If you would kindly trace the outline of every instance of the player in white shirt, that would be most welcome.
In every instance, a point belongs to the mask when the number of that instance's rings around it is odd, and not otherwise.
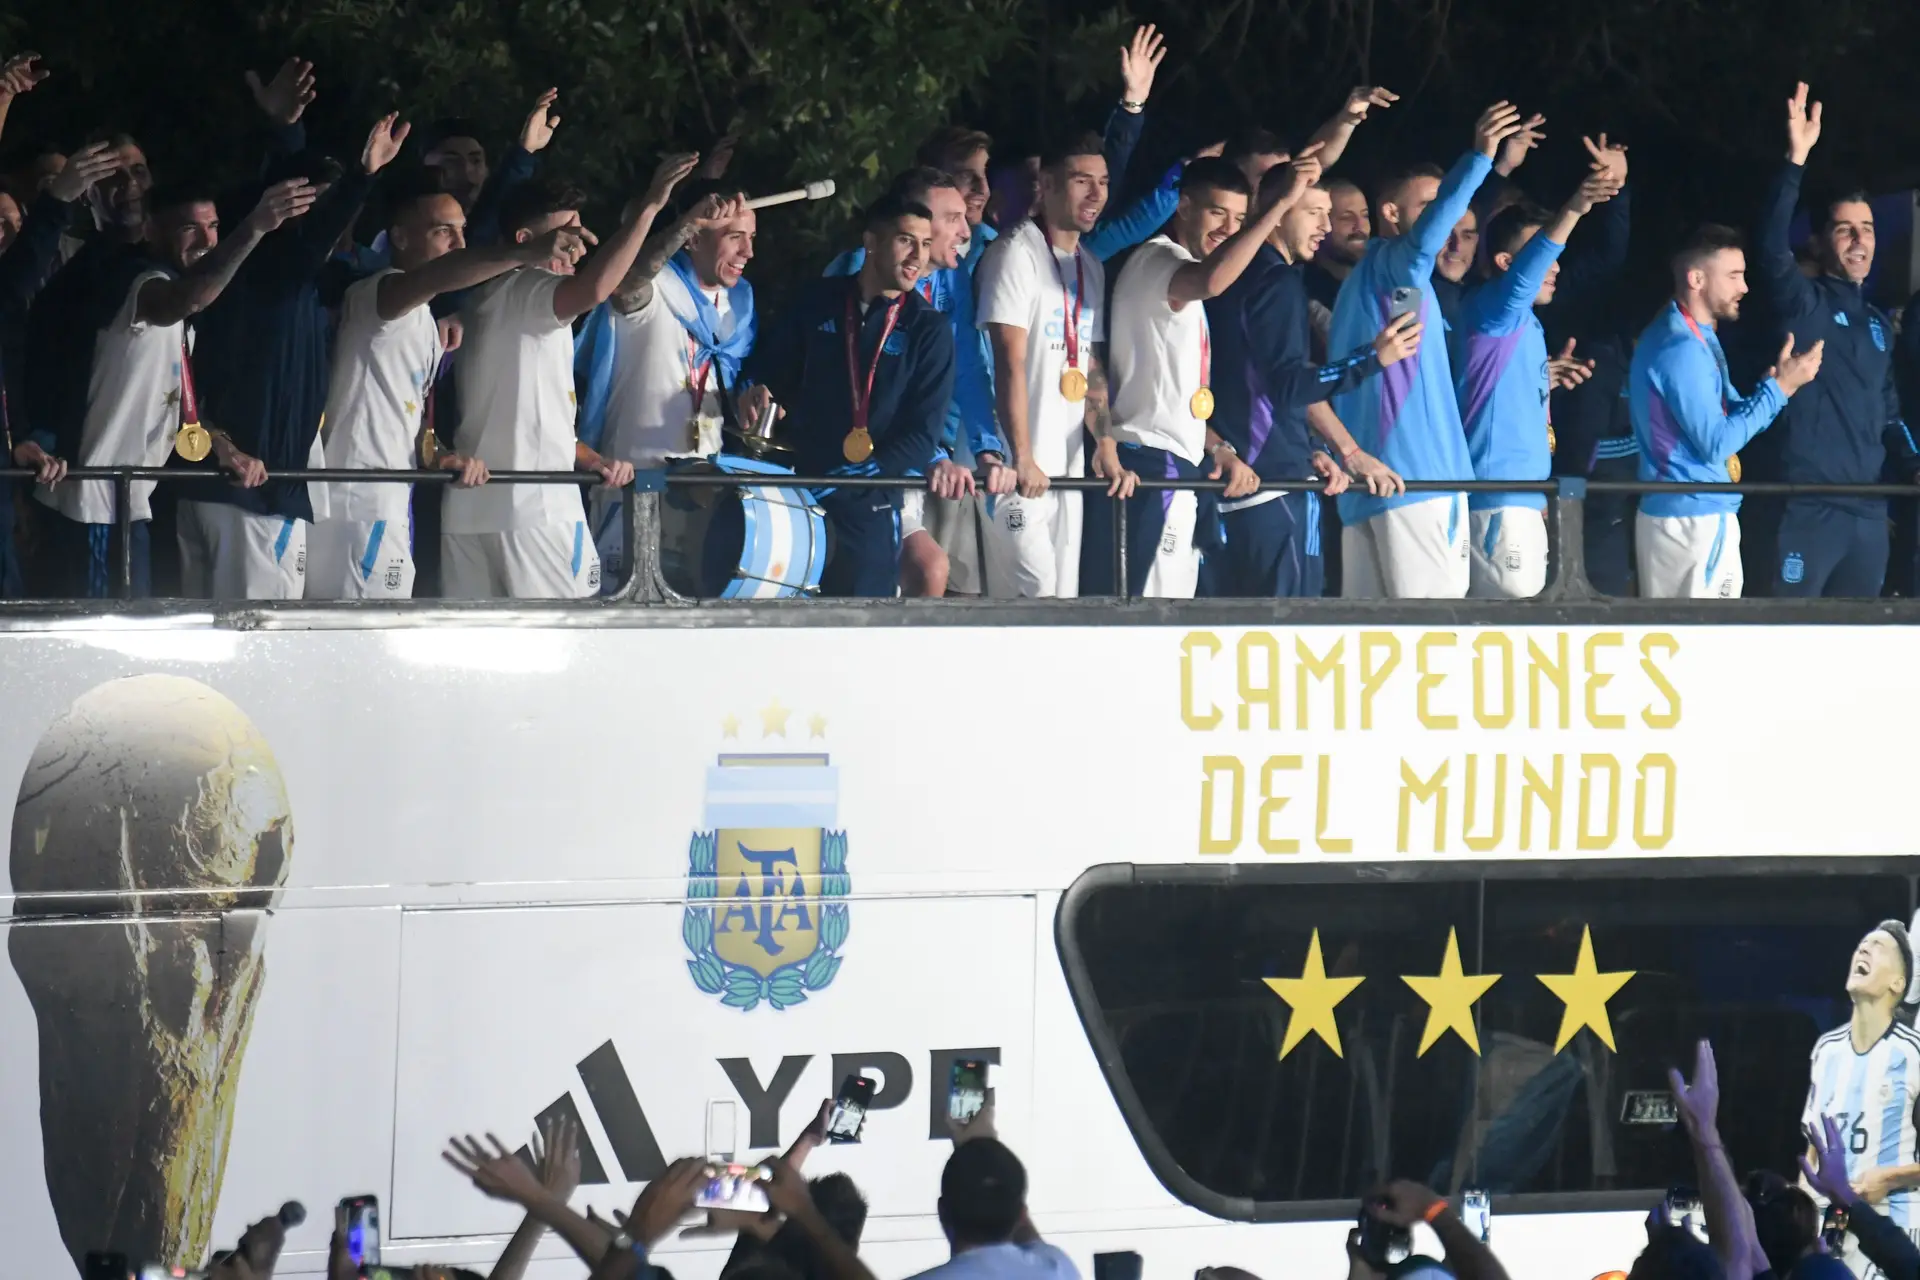
[[[697,164],[697,155],[672,156],[656,170],[640,216],[626,224],[578,267],[561,257],[541,267],[523,267],[482,286],[463,314],[465,337],[455,364],[463,415],[455,438],[456,452],[485,462],[490,471],[592,471],[615,489],[632,483],[632,463],[602,458],[577,440],[571,322],[607,299],[630,271],[654,219],[678,184]],[[599,589],[600,563],[588,531],[581,495],[573,486],[492,484],[447,494],[443,520],[443,585],[450,598],[585,598]],[[541,180],[517,186],[501,203],[501,231],[517,242],[535,241],[562,227],[579,227],[580,192]],[[596,239],[583,228],[580,235],[591,245]]]
[[[223,243],[213,193],[190,187],[150,193],[146,244],[118,249],[97,271],[90,305],[99,318],[84,414],[76,435],[63,430],[58,452],[82,467],[163,466],[189,422],[205,441],[192,388],[187,319],[213,303],[263,236],[312,207],[316,192],[299,179],[269,187],[254,210]],[[112,595],[109,573],[115,502],[111,481],[67,481],[34,489],[37,497],[55,513],[46,524],[51,556],[59,562],[58,579],[72,596]],[[131,487],[130,561],[136,596],[150,595],[150,502],[154,482],[137,480]],[[218,450],[224,438],[216,434],[209,441]]]
[[[1090,420],[1096,438],[1095,473],[1111,482],[1111,493],[1130,483],[1106,434],[1109,418],[1106,371],[1096,345],[1105,343],[1105,283],[1102,265],[1078,243],[1096,225],[1108,199],[1109,177],[1099,137],[1088,133],[1041,159],[1039,213],[993,243],[976,272],[977,326],[988,334],[992,352],[996,407],[1012,465],[990,461],[986,468],[992,510],[986,545],[988,593],[999,597],[1073,597],[1079,594],[1082,506],[1079,492],[1049,492],[1050,476],[1084,476],[1084,439]]]
[[[1253,220],[1247,217],[1251,192],[1243,169],[1219,157],[1202,157],[1185,166],[1170,235],[1156,236],[1136,251],[1118,278],[1113,309],[1114,433],[1122,465],[1139,475],[1197,479],[1210,458],[1209,478],[1227,480],[1222,499],[1243,499],[1259,489],[1259,477],[1207,423],[1215,408],[1211,380],[1211,345],[1205,301],[1222,293],[1238,279],[1299,198],[1319,177],[1318,147],[1308,147],[1293,164],[1289,184]],[[1202,556],[1195,537],[1202,509],[1213,518],[1213,494],[1203,504],[1194,491],[1143,491],[1129,498],[1129,587],[1135,596],[1193,598]],[[1110,548],[1110,531],[1089,539],[1096,549]],[[1101,556],[1092,563],[1111,564],[1110,556]]]
[[[322,440],[326,467],[338,469],[411,470],[427,455],[430,399],[444,351],[440,328],[428,305],[439,295],[478,286],[508,270],[560,258],[577,261],[585,246],[578,228],[559,228],[541,239],[479,248],[464,247],[466,216],[457,199],[423,182],[389,199],[391,268],[350,286],[341,305]],[[341,481],[330,486],[325,514],[309,533],[307,595],[317,598],[411,598],[415,574],[412,556],[411,484]],[[449,453],[435,457],[434,466],[457,473],[456,485],[466,489],[487,480],[486,464],[477,459]]]
[[[1847,1153],[1848,1179],[1861,1196],[1912,1235],[1916,1225],[1913,1189],[1920,1186],[1920,1152],[1916,1148],[1915,1109],[1920,1103],[1920,1035],[1895,1016],[1912,979],[1912,952],[1907,929],[1897,921],[1887,920],[1865,936],[1852,956],[1845,988],[1854,1008],[1849,1023],[1819,1038],[1812,1052],[1809,1095],[1801,1123],[1810,1140],[1823,1117],[1835,1120]],[[1860,1271],[1865,1261],[1851,1256],[1848,1262]]]
[[[754,254],[757,218],[741,196],[690,190],[681,196],[686,209],[673,225],[648,239],[634,265],[611,298],[613,364],[599,449],[603,456],[644,468],[659,468],[671,459],[708,456],[722,451],[723,391],[738,388],[740,364],[753,344],[752,288],[743,275]],[[625,530],[619,493],[604,489],[593,496],[591,523],[606,573],[616,580],[626,575]],[[696,334],[704,319],[717,341],[711,350]],[[641,204],[635,200],[623,216],[639,217]]]

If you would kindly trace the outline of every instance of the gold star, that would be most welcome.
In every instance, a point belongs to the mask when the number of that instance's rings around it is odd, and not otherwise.
[[[1634,976],[1636,971],[1598,972],[1590,935],[1590,927],[1585,927],[1574,972],[1566,975],[1536,975],[1565,1005],[1555,1048],[1556,1053],[1562,1050],[1581,1027],[1590,1028],[1612,1052],[1617,1050],[1607,1011],[1607,1001]]]
[[[1283,1060],[1309,1033],[1318,1035],[1338,1057],[1343,1055],[1334,1014],[1335,1007],[1364,981],[1364,977],[1329,978],[1325,973],[1317,927],[1312,933],[1303,973],[1299,978],[1266,978],[1262,980],[1289,1006],[1291,1011],[1279,1058]]]
[[[780,706],[777,698],[759,713],[763,723],[763,737],[777,735],[784,737],[786,733],[786,723],[792,711]]]
[[[1451,928],[1439,976],[1402,976],[1402,980],[1430,1006],[1416,1057],[1421,1056],[1449,1030],[1455,1032],[1477,1056],[1481,1052],[1471,1008],[1500,978],[1499,974],[1464,976],[1455,930]]]
[[[816,713],[809,718],[810,738],[824,738],[826,733],[827,721],[824,715]]]
[[[404,413],[410,420],[416,411],[416,404],[412,401],[407,401],[404,405]]]
[[[729,714],[722,719],[723,738],[738,738],[741,723],[737,716]]]

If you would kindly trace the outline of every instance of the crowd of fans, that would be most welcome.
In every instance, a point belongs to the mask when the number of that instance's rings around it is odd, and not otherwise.
[[[858,1253],[868,1205],[846,1173],[808,1179],[801,1172],[809,1154],[827,1139],[831,1099],[789,1150],[757,1167],[765,1210],[697,1209],[696,1200],[715,1172],[707,1157],[676,1160],[644,1188],[628,1213],[609,1222],[569,1207],[581,1177],[577,1130],[564,1120],[553,1121],[519,1154],[496,1139],[454,1138],[443,1158],[482,1193],[524,1209],[525,1218],[489,1274],[493,1280],[518,1280],[549,1229],[571,1246],[593,1280],[672,1280],[652,1254],[668,1237],[736,1236],[722,1280],[876,1280]],[[1701,1041],[1690,1080],[1677,1070],[1668,1073],[1679,1119],[1690,1143],[1699,1192],[1682,1207],[1670,1196],[1648,1213],[1645,1247],[1626,1272],[1605,1270],[1608,1260],[1593,1260],[1602,1280],[1850,1280],[1849,1256],[1887,1280],[1920,1279],[1920,1247],[1848,1179],[1847,1142],[1836,1119],[1825,1117],[1795,1182],[1766,1170],[1739,1181],[1718,1131],[1719,1084],[1713,1050]],[[996,1137],[991,1105],[953,1132],[955,1148],[943,1170],[936,1212],[952,1257],[913,1280],[1080,1280],[1081,1271],[1066,1253],[1043,1240],[1027,1208],[1027,1172],[1016,1155]],[[1401,1280],[1417,1276],[1508,1280],[1484,1217],[1459,1214],[1449,1200],[1419,1183],[1388,1181],[1364,1198],[1346,1244],[1348,1280]],[[208,1274],[218,1280],[269,1280],[285,1240],[284,1211],[250,1226],[233,1252],[216,1257]],[[359,1258],[345,1203],[336,1211],[327,1280],[355,1280],[378,1270]],[[1414,1229],[1424,1222],[1444,1250],[1439,1260],[1413,1251]],[[1199,1271],[1202,1280],[1259,1280],[1237,1266]],[[477,1274],[457,1268],[417,1267],[411,1274],[437,1279]],[[1301,1259],[1274,1259],[1272,1274],[1293,1273]],[[1331,1258],[1312,1267],[1327,1274]]]
[[[1151,183],[1126,181],[1164,45],[1150,26],[1121,51],[1122,96],[1106,125],[995,169],[990,137],[959,125],[938,131],[861,219],[861,242],[764,320],[747,277],[759,229],[755,209],[724,181],[731,144],[667,158],[604,235],[581,225],[582,194],[539,169],[560,120],[557,91],[540,94],[517,141],[493,162],[470,122],[374,121],[359,157],[341,163],[308,147],[302,118],[318,95],[314,68],[297,59],[247,84],[273,135],[257,181],[238,191],[188,181],[182,157],[155,171],[134,136],[112,132],[69,153],[36,139],[0,168],[0,429],[30,484],[0,486],[0,596],[110,594],[118,497],[112,481],[66,478],[69,467],[197,467],[215,480],[137,481],[126,496],[133,591],[219,598],[586,597],[618,585],[629,560],[619,492],[639,469],[694,466],[719,454],[771,456],[802,476],[903,478],[904,491],[832,482],[810,490],[832,542],[817,583],[784,562],[754,570],[829,595],[1073,596],[1114,591],[1111,502],[1126,503],[1130,593],[1157,596],[1531,597],[1543,589],[1549,553],[1542,492],[1405,490],[1406,481],[1540,483],[1555,475],[1725,484],[1756,437],[1768,478],[1845,485],[1920,478],[1920,454],[1900,415],[1896,368],[1920,374],[1920,325],[1900,332],[1862,293],[1875,254],[1872,208],[1860,192],[1814,200],[1804,262],[1789,237],[1822,111],[1802,85],[1786,106],[1787,155],[1755,225],[1751,264],[1738,231],[1706,225],[1676,251],[1670,304],[1623,321],[1617,292],[1630,234],[1627,146],[1583,138],[1585,178],[1555,202],[1535,204],[1513,177],[1545,137],[1545,120],[1501,101],[1479,116],[1456,163],[1404,166],[1370,193],[1331,173],[1357,129],[1398,97],[1364,86],[1297,147],[1260,128],[1204,150]],[[1736,596],[1744,589],[1740,496],[1673,491],[1588,505],[1588,574],[1610,594]],[[1879,595],[1889,564],[1886,500],[1844,495],[1793,498],[1744,553],[1780,595]],[[0,126],[16,132],[49,67],[22,53],[0,67]],[[284,472],[317,468],[449,472],[450,484],[287,480]],[[1721,326],[1740,317],[1750,264],[1760,288],[1742,337],[1760,359],[1729,361]],[[494,473],[576,471],[586,484],[501,483]],[[1141,480],[1220,481],[1208,491],[1141,488]]]

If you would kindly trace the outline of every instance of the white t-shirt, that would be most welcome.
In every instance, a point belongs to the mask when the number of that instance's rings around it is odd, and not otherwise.
[[[167,461],[181,423],[183,323],[159,326],[137,320],[138,293],[149,280],[169,278],[167,272],[156,269],[137,276],[114,319],[97,337],[79,451],[72,464],[87,467],[129,466],[160,467]],[[115,520],[113,485],[110,481],[66,481],[52,488],[34,487],[40,500],[69,518],[83,523],[110,524]],[[153,481],[134,481],[131,487],[132,520],[150,520]]]
[[[669,267],[657,275],[648,304],[632,314],[614,313],[615,355],[601,454],[643,467],[657,467],[670,455],[709,454],[720,449],[722,416],[718,372],[706,363],[699,368],[702,393],[696,415],[693,387],[694,357],[683,321],[695,316],[695,304],[682,278]],[[706,294],[720,315],[716,336],[724,341],[735,327],[726,289]]]
[[[570,324],[554,316],[554,295],[564,278],[538,267],[523,267],[484,285],[463,314],[465,334],[455,362],[462,416],[456,436],[457,452],[483,460],[494,471],[567,471],[574,470],[576,402],[573,380],[573,346]],[[445,499],[443,529],[449,533],[503,532],[576,523],[586,518],[579,487],[570,485],[491,484],[468,490],[450,490]]]
[[[1168,286],[1177,269],[1196,257],[1164,234],[1140,245],[1121,272],[1115,289],[1112,362],[1114,384],[1114,434],[1120,441],[1168,450],[1197,465],[1205,453],[1206,422],[1192,415],[1192,398],[1202,385],[1203,351],[1208,340],[1205,304],[1193,301],[1176,312],[1168,301]]]
[[[428,395],[443,353],[437,324],[428,305],[422,305],[391,321],[381,319],[378,307],[378,285],[390,270],[351,285],[343,298],[322,436],[325,467],[339,469],[411,470],[417,466],[416,446],[424,421]],[[328,513],[331,518],[363,522],[404,519],[408,512],[410,485],[347,482],[330,485]]]
[[[1007,1243],[971,1248],[955,1255],[948,1262],[920,1273],[911,1280],[1080,1280],[1076,1266],[1062,1250],[1040,1239],[1026,1244]]]
[[[1078,367],[1084,373],[1090,366],[1092,344],[1106,339],[1103,266],[1083,247],[1071,255],[1054,249],[1039,226],[1031,220],[990,244],[976,271],[978,328],[999,322],[1028,331],[1026,362],[1029,438],[1035,463],[1048,475],[1084,475],[1083,433],[1086,403],[1067,401],[1060,388],[1061,373],[1067,366],[1065,333],[1067,300],[1079,288]]]

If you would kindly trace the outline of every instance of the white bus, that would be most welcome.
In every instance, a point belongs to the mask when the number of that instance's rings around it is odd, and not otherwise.
[[[336,612],[288,607],[209,616],[13,615],[0,631],[0,778],[17,785],[0,910],[0,1163],[6,1276],[70,1276],[93,1248],[192,1264],[289,1198],[309,1206],[279,1273],[321,1275],[334,1201],[378,1195],[388,1261],[487,1265],[518,1221],[441,1162],[449,1135],[493,1132],[518,1145],[544,1116],[579,1118],[586,1180],[575,1203],[622,1209],[665,1161],[709,1147],[710,1117],[731,1117],[739,1157],[783,1149],[847,1073],[877,1080],[863,1142],[819,1150],[807,1172],[847,1171],[872,1204],[862,1251],[881,1277],[903,1276],[946,1257],[934,1211],[953,1061],[989,1059],[1001,1134],[1028,1164],[1034,1223],[1090,1272],[1096,1252],[1137,1250],[1154,1279],[1232,1263],[1265,1275],[1339,1275],[1358,1196],[1384,1174],[1494,1193],[1493,1243],[1518,1280],[1583,1280],[1632,1262],[1648,1209],[1692,1170],[1669,1113],[1664,1072],[1704,1034],[1720,1049],[1724,1133],[1737,1167],[1792,1168],[1813,1040],[1844,1021],[1847,957],[1874,922],[1914,912],[1914,780],[1905,738],[1920,709],[1910,635],[1900,627],[1665,625],[1470,626],[1361,620],[1349,626],[1011,625],[999,610],[759,616],[714,609]],[[716,1276],[726,1241],[674,1242],[659,1257],[682,1280]],[[578,1276],[579,1262],[549,1237],[531,1274]]]

